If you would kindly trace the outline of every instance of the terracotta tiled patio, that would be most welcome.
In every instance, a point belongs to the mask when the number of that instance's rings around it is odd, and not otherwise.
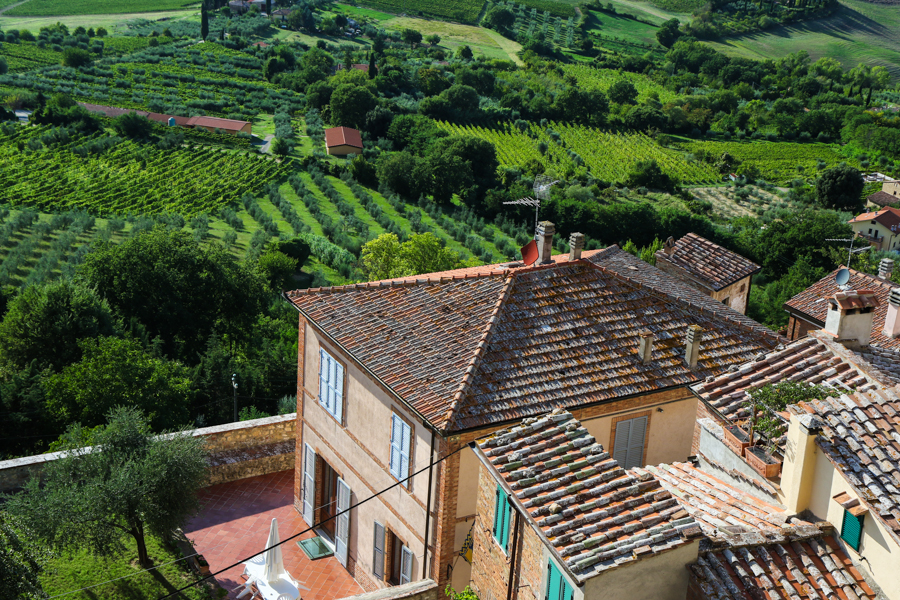
[[[200,497],[205,506],[184,530],[187,536],[208,561],[213,572],[239,561],[248,558],[264,549],[272,518],[278,518],[280,536],[282,540],[308,527],[293,506],[293,470],[212,486],[201,491]],[[297,540],[313,537],[313,533],[309,532],[282,545],[285,567],[292,576],[311,590],[301,592],[302,600],[332,600],[354,595],[363,591],[346,570],[332,556],[311,562],[297,545]],[[241,584],[242,567],[235,567],[217,576],[218,582],[226,589],[230,590]],[[229,594],[228,598],[235,598],[237,593]]]

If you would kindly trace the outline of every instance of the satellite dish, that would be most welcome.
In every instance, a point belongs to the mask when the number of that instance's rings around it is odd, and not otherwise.
[[[536,241],[532,240],[521,249],[524,265],[530,265],[536,262],[539,257],[539,253]]]
[[[849,269],[845,268],[841,268],[837,273],[835,279],[837,285],[842,286],[846,285],[850,279],[850,273]]]

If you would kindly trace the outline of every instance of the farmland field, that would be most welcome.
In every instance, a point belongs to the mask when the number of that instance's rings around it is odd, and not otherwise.
[[[483,5],[482,1],[476,0],[365,0],[363,4],[392,13],[413,16],[417,15],[443,18],[464,23],[474,23],[477,19]]]
[[[407,28],[411,28],[421,32],[425,36],[432,34],[438,34],[441,38],[440,46],[455,51],[459,46],[468,45],[476,55],[483,55],[488,58],[508,60],[521,64],[521,59],[515,54],[521,50],[521,45],[514,41],[508,39],[489,29],[468,25],[408,17],[396,17],[379,24],[385,28],[402,31]]]
[[[638,91],[640,100],[648,99],[650,92],[656,92],[661,102],[665,103],[674,99],[678,96],[674,91],[668,90],[645,76],[640,74],[609,69],[598,69],[590,66],[578,64],[561,65],[565,75],[575,77],[580,88],[597,89],[606,92],[614,82],[624,79],[632,83]]]
[[[173,10],[183,8],[190,5],[197,5],[199,0],[27,0],[26,2],[9,10],[6,14],[10,16],[52,16],[149,12]]]
[[[589,11],[589,17],[587,21],[588,32],[605,37],[614,37],[627,42],[649,45],[653,47],[659,47],[656,37],[658,27],[618,15],[595,11]]]

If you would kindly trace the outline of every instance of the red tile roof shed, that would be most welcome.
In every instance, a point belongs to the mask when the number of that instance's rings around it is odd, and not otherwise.
[[[189,119],[186,125],[193,127],[208,127],[217,128],[230,131],[239,131],[250,122],[206,116],[196,116]]]
[[[346,127],[337,127],[325,129],[326,146],[330,148],[345,145],[362,149],[363,145],[360,133],[358,130]]]
[[[694,233],[689,233],[675,242],[674,250],[671,255],[662,250],[657,251],[657,256],[661,255],[666,260],[700,280],[708,283],[713,290],[718,291],[761,270],[760,266],[745,258]]]

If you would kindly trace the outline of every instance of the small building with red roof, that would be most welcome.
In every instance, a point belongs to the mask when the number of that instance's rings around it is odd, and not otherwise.
[[[900,245],[900,209],[889,206],[875,211],[863,213],[848,222],[856,235],[865,239],[878,250],[888,251],[897,250]]]
[[[349,154],[361,154],[363,146],[360,132],[356,129],[345,127],[330,128],[325,130],[325,137],[327,153],[330,155],[341,156],[345,156]]]

